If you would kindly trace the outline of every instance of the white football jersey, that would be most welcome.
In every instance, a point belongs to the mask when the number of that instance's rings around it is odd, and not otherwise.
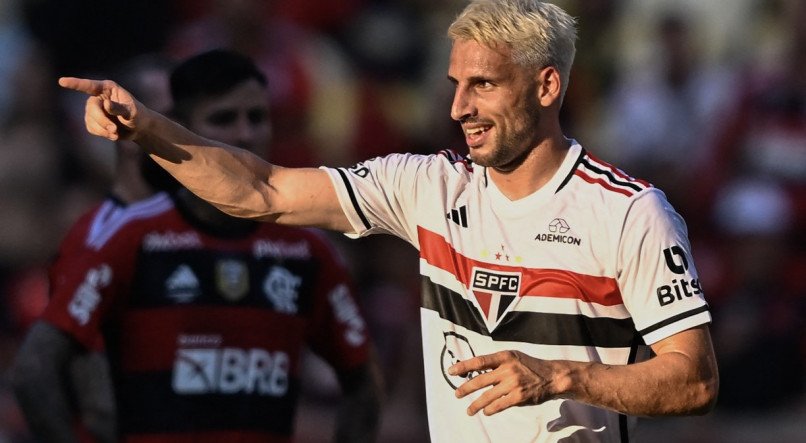
[[[429,426],[433,442],[523,442],[628,441],[637,419],[570,400],[553,400],[537,406],[513,407],[492,416],[466,414],[466,409],[479,393],[458,400],[453,391],[468,378],[447,375],[447,368],[457,361],[503,350],[518,350],[535,357],[622,365],[644,360],[650,357],[649,344],[711,320],[693,261],[684,221],[673,209],[661,191],[591,156],[575,141],[560,168],[546,185],[528,197],[511,202],[486,175],[486,168],[470,163],[448,150],[436,155],[397,154],[370,160],[349,168],[324,168],[331,176],[343,209],[358,236],[387,232],[408,241],[420,251],[420,271],[423,278],[421,316]]]

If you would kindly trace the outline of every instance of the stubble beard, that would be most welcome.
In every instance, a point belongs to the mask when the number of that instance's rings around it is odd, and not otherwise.
[[[501,172],[508,172],[514,170],[523,163],[537,144],[537,128],[540,122],[540,117],[536,107],[532,108],[527,108],[524,113],[524,118],[518,126],[522,129],[517,130],[509,135],[499,132],[498,135],[490,151],[489,155],[476,158],[471,155],[473,162],[481,166],[492,168]]]

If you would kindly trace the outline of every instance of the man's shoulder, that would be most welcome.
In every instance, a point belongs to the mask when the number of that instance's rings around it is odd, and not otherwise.
[[[656,190],[652,184],[646,180],[631,175],[609,161],[601,159],[586,150],[582,150],[568,178],[561,188],[568,184],[574,183],[576,192],[582,195],[611,204],[621,202],[626,204],[651,190]]]
[[[450,149],[444,149],[434,153],[395,153],[370,159],[363,161],[347,169],[361,175],[362,167],[373,165],[376,167],[394,167],[410,165],[415,166],[433,166],[435,165],[452,168],[455,166],[461,166],[460,171],[473,172],[473,164],[469,157],[456,150]]]

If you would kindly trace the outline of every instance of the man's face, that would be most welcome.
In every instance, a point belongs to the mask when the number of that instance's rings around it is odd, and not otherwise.
[[[271,127],[269,119],[269,109],[266,88],[257,81],[253,79],[239,85],[225,94],[200,100],[195,108],[190,112],[187,124],[190,129],[204,137],[223,142],[227,144],[249,150],[265,159],[271,135]]]
[[[475,163],[501,170],[510,170],[516,167],[538,142],[539,107],[537,93],[537,71],[519,66],[512,62],[509,48],[504,47],[493,49],[472,40],[455,40],[451,53],[448,77],[456,87],[450,116],[461,123],[470,155]]]

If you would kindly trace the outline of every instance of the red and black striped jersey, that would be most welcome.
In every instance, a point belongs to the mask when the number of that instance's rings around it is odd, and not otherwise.
[[[354,289],[343,263],[318,231],[240,220],[237,228],[220,231],[211,230],[193,218],[163,193],[149,199],[124,207],[108,200],[81,219],[67,236],[51,269],[51,301],[42,317],[69,334],[86,347],[99,349],[102,342],[112,367],[122,441],[132,443],[175,441],[212,442],[290,442],[299,387],[300,355],[306,345],[337,370],[351,370],[368,360],[368,339],[365,323],[352,294]]]
[[[421,318],[430,434],[433,442],[474,441],[583,441],[626,442],[637,419],[570,400],[552,400],[540,405],[511,408],[491,416],[467,416],[466,409],[479,393],[458,400],[453,392],[465,379],[447,374],[447,368],[457,361],[503,350],[518,350],[537,358],[627,364],[650,358],[650,344],[711,320],[693,260],[684,221],[672,208],[661,191],[588,154],[574,141],[563,163],[549,183],[527,197],[512,202],[487,178],[487,170],[447,150],[432,156],[401,154],[372,159],[350,168],[325,169],[330,175],[344,210],[357,236],[381,232],[399,236],[420,250],[420,270],[423,280]]]

